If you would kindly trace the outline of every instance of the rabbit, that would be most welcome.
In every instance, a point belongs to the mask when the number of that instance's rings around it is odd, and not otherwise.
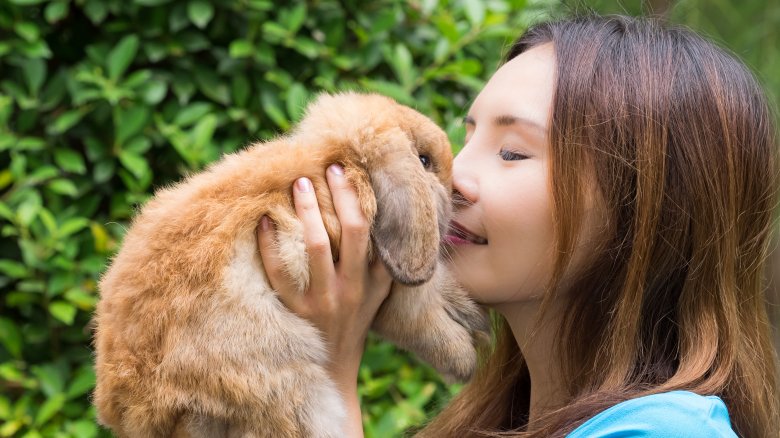
[[[451,213],[451,150],[446,134],[425,116],[382,95],[349,92],[321,95],[307,108],[304,118],[290,135],[255,143],[175,185],[158,191],[133,220],[122,246],[99,283],[100,296],[94,317],[94,338],[97,380],[93,398],[100,422],[121,437],[339,437],[345,414],[344,402],[326,372],[327,350],[318,329],[283,306],[268,283],[257,246],[256,227],[264,214],[274,222],[285,269],[302,293],[308,287],[309,275],[301,224],[294,213],[291,190],[292,181],[303,175],[311,178],[336,260],[341,231],[323,172],[330,163],[341,163],[371,225],[370,259],[382,261],[395,281],[371,328],[388,340],[419,355],[446,376],[467,380],[476,365],[476,347],[490,338],[487,315],[452,278],[441,260],[440,238],[446,231]]]

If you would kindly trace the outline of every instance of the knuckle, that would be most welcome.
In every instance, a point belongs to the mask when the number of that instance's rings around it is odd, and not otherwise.
[[[330,314],[335,314],[339,307],[339,303],[334,298],[331,294],[325,294],[320,304],[320,309],[323,313]]]
[[[370,228],[368,222],[360,218],[355,217],[347,219],[342,223],[342,232],[348,233],[352,235],[361,235],[368,234],[369,228]]]
[[[359,307],[362,301],[361,296],[358,294],[352,293],[348,293],[343,296],[341,301],[345,308],[353,309]]]
[[[310,253],[321,254],[329,250],[330,248],[330,242],[325,239],[312,239],[307,242],[307,247]]]
[[[313,195],[301,195],[300,198],[296,198],[296,205],[301,209],[306,212],[310,212],[318,209],[318,205]]]
[[[283,273],[281,263],[273,256],[267,255],[262,258],[262,266],[269,277],[279,277]]]
[[[269,263],[264,266],[266,273],[269,278],[275,279],[282,278],[284,273],[281,267],[280,267],[275,264],[274,264]]]
[[[338,192],[339,196],[356,198],[357,194],[354,188],[348,181],[344,180],[340,180],[333,183],[332,191]]]

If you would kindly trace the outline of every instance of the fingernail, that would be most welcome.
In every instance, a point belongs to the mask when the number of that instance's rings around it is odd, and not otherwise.
[[[296,182],[296,185],[300,193],[301,192],[307,192],[311,191],[312,187],[311,182],[308,178],[302,177],[303,178],[299,178]]]
[[[333,164],[329,166],[329,170],[335,175],[342,176],[344,175],[344,171],[342,166],[338,164]]]
[[[261,219],[261,229],[262,231],[266,231],[270,230],[270,221],[267,216],[263,215]]]

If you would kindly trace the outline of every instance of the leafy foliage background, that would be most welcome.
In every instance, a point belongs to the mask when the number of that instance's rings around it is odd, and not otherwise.
[[[96,281],[118,247],[134,210],[159,188],[255,140],[269,138],[287,130],[300,117],[305,104],[315,92],[360,89],[384,93],[427,114],[447,130],[456,148],[462,138],[461,117],[485,80],[494,71],[506,47],[531,21],[542,19],[559,6],[554,0],[273,1],[269,0],[8,0],[0,2],[0,371],[0,436],[90,437],[110,435],[96,425],[88,394],[94,386],[89,320],[97,298]],[[423,421],[460,388],[443,382],[428,366],[372,337],[359,376],[366,436],[395,436]]]

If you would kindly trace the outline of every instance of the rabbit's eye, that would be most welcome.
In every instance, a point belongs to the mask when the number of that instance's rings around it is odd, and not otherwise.
[[[429,156],[427,155],[421,155],[423,154],[419,155],[419,158],[422,164],[425,169],[430,169],[431,167],[432,162]]]

